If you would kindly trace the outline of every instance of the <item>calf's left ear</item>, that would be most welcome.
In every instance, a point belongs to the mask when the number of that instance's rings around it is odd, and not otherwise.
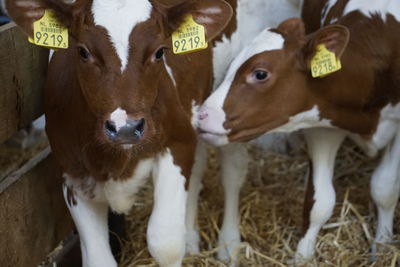
[[[166,15],[171,32],[176,30],[187,14],[191,14],[195,22],[204,26],[205,30],[206,40],[207,42],[213,40],[228,24],[233,14],[232,8],[228,3],[223,0],[182,1],[182,0],[158,0],[154,2],[160,7],[161,13],[166,13]]]
[[[192,14],[194,20],[205,27],[206,40],[210,41],[216,37],[227,25],[232,17],[233,13],[232,7],[229,4],[222,0],[203,0],[196,3],[190,13]]]
[[[303,56],[308,63],[314,55],[316,51],[316,47],[321,44],[324,44],[329,51],[335,53],[336,58],[340,59],[344,52],[347,46],[349,41],[350,33],[347,27],[340,25],[329,25],[319,30],[310,36],[310,37],[303,48]]]

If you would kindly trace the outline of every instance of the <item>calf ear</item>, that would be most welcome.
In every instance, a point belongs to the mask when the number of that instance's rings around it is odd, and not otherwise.
[[[346,48],[349,41],[350,33],[347,27],[340,25],[329,25],[319,30],[310,36],[309,40],[308,40],[303,48],[302,54],[307,64],[315,54],[317,45],[324,44],[328,50],[335,53],[336,56],[339,60]]]
[[[213,0],[191,1],[186,1],[181,4],[173,5],[173,3],[182,2],[181,0],[157,0],[160,2],[164,2],[162,6],[166,9],[168,23],[172,31],[175,31],[179,26],[185,15],[190,14],[192,15],[194,20],[205,27],[206,41],[210,41],[216,37],[228,24],[233,14],[233,11],[231,6],[223,0]],[[170,3],[167,7],[165,2]]]
[[[45,9],[52,9],[59,21],[63,24],[68,28],[70,28],[73,22],[73,16],[76,11],[78,7],[82,7],[84,1],[80,0],[73,1],[71,0],[5,0],[5,8],[7,12],[13,21],[22,28],[24,32],[31,36],[33,35],[33,22],[41,18],[44,14]]]
[[[210,41],[216,37],[227,25],[232,17],[233,13],[232,7],[224,1],[220,0],[205,0],[196,2],[191,12],[194,20],[205,27],[206,36],[206,40]]]
[[[273,29],[270,31],[276,32],[281,34],[285,40],[285,46],[296,45],[294,46],[302,45],[305,37],[305,27],[303,21],[299,18],[292,18],[286,20],[279,25],[277,29]]]

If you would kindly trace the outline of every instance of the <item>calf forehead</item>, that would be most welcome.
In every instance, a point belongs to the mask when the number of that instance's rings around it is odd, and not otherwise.
[[[124,70],[128,62],[129,51],[130,47],[129,38],[132,31],[136,25],[149,19],[152,11],[152,6],[149,0],[93,0],[92,11],[95,24],[103,27],[107,30],[110,40],[121,62],[121,71]]]

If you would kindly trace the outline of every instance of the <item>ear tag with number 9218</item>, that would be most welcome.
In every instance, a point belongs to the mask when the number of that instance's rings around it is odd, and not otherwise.
[[[181,54],[193,52],[204,49],[208,48],[208,43],[206,42],[205,35],[205,30],[204,26],[199,24],[194,21],[192,16],[193,15],[189,14],[185,17],[184,21],[175,32],[172,33],[172,38],[173,54]]]
[[[324,44],[321,44],[316,47],[316,52],[314,57],[312,58],[310,63],[312,76],[313,78],[320,77],[324,77],[328,75],[341,69],[342,68],[340,60],[336,57],[335,53],[332,52],[328,50]]]
[[[33,38],[29,37],[29,42],[41,46],[57,49],[64,49],[68,48],[68,29],[58,21],[54,14],[50,9],[46,9],[43,17],[33,23],[34,33]]]

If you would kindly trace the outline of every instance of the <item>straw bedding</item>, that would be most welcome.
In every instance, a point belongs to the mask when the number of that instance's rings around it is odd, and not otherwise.
[[[242,189],[240,206],[242,243],[239,253],[239,266],[291,266],[295,249],[302,232],[302,212],[305,187],[304,181],[308,168],[308,160],[304,147],[289,155],[264,151],[250,144],[251,163],[247,181]],[[377,159],[369,159],[354,145],[347,140],[340,150],[336,162],[334,182],[337,194],[337,198],[334,214],[320,233],[317,241],[316,256],[307,266],[400,266],[400,245],[395,242],[382,248],[378,255],[376,262],[371,261],[370,247],[375,231],[375,211],[369,194],[369,183],[371,174],[378,161]],[[219,182],[220,172],[215,150],[209,149],[208,169],[203,180],[204,187],[199,205],[199,227],[201,235],[201,255],[187,256],[184,261],[184,266],[227,266],[225,262],[218,261],[216,256],[218,232],[223,213],[223,189]],[[150,256],[146,247],[146,227],[152,206],[152,191],[150,183],[140,194],[129,218],[128,229],[129,240],[125,241],[121,266],[157,266]],[[400,233],[398,211],[395,220],[395,233]],[[400,236],[396,236],[394,240],[399,240]]]

